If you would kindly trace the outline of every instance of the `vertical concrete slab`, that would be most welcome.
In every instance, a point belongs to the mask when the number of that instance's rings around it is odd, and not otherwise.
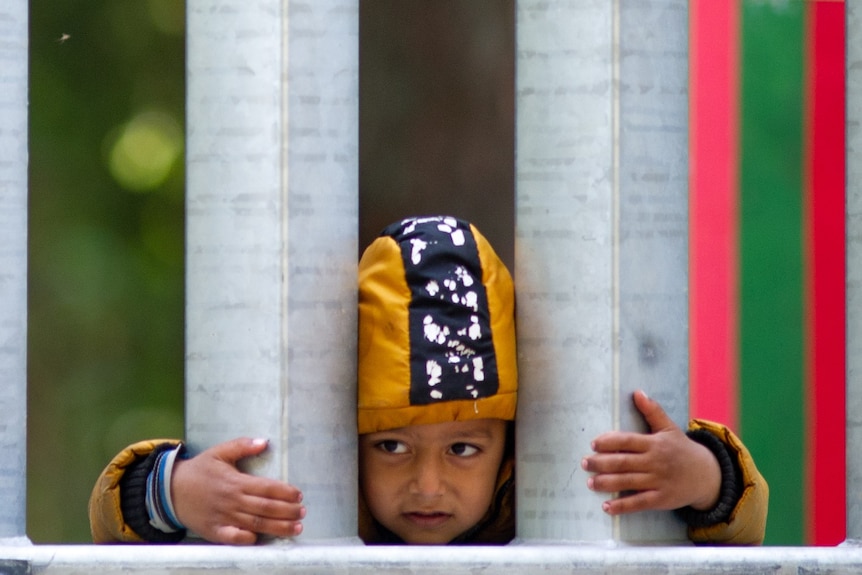
[[[26,530],[26,407],[27,252],[28,78],[28,3],[24,0],[11,0],[0,4],[0,123],[0,540],[24,539]]]
[[[629,406],[632,393],[641,388],[660,403],[684,429],[688,419],[688,12],[686,1],[641,2],[626,0],[620,3],[619,64],[619,201],[617,289],[619,293],[619,369],[618,396],[619,428],[625,430],[647,430],[640,415]],[[620,522],[620,540],[634,542],[686,539],[678,521],[666,513],[635,514]]]
[[[847,501],[847,539],[862,543],[862,435],[862,163],[859,158],[862,153],[862,10],[857,2],[847,2],[845,10],[846,24],[846,196],[846,314],[846,371],[847,393],[846,397]]]
[[[649,513],[612,520],[600,510],[604,496],[589,492],[579,462],[595,436],[610,430],[645,430],[631,403],[631,393],[640,387],[660,401],[680,426],[687,418],[687,3],[681,0],[628,0],[558,3],[524,0],[517,2],[516,275],[521,385],[517,450],[519,538],[529,540],[668,542],[685,540],[684,526],[668,513]]]
[[[310,2],[219,0],[188,3],[187,100],[187,204],[186,433],[194,451],[237,436],[266,437],[272,444],[267,454],[247,465],[252,472],[286,480],[302,489],[308,510],[302,541],[356,537],[356,439],[355,410],[358,94],[358,0],[325,0]]]

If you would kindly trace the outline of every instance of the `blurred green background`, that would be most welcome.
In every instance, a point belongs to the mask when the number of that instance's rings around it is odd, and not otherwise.
[[[28,397],[28,535],[35,543],[88,542],[87,499],[97,475],[114,454],[130,442],[149,437],[180,437],[183,432],[183,263],[184,3],[177,0],[30,0],[30,145]],[[467,2],[456,0],[377,0],[360,2],[360,246],[391,221],[407,215],[446,212],[474,220],[510,265],[513,257],[514,85],[514,0]]]
[[[153,436],[177,436],[182,434],[183,312],[183,232],[184,4],[170,0],[64,1],[31,0],[30,5],[30,87],[28,407],[28,536],[35,542],[89,541],[86,503],[96,475],[116,451],[133,440]]]

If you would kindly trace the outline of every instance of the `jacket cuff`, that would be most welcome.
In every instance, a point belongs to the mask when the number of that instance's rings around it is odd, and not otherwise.
[[[175,445],[166,443],[157,446],[147,457],[128,466],[120,482],[120,502],[124,522],[141,538],[152,543],[176,543],[183,539],[186,533],[184,529],[173,533],[167,533],[153,527],[150,523],[146,503],[147,481],[148,476],[154,467],[160,453],[175,448]]]
[[[743,491],[742,473],[735,459],[729,452],[727,447],[717,436],[703,429],[696,429],[686,432],[689,438],[706,447],[711,451],[718,461],[721,472],[721,485],[719,499],[716,505],[711,509],[703,511],[697,510],[689,506],[675,510],[675,514],[692,527],[706,527],[728,521],[732,512],[738,503]]]

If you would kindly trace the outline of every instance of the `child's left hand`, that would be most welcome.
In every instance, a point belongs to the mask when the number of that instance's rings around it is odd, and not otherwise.
[[[650,510],[670,510],[690,505],[699,510],[709,510],[717,504],[721,486],[721,472],[717,459],[706,447],[692,440],[669,418],[660,405],[642,391],[634,392],[634,402],[652,431],[647,434],[628,432],[611,432],[600,435],[591,444],[595,453],[582,459],[582,468],[594,474],[587,480],[588,487],[596,492],[614,493],[619,492],[619,496],[604,502],[601,508],[610,515],[615,515]]]

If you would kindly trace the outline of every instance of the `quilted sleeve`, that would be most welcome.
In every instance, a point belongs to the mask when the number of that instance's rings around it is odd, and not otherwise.
[[[690,422],[689,430],[706,430],[720,439],[725,445],[741,471],[742,479],[742,491],[739,499],[727,520],[713,525],[698,527],[689,527],[688,533],[691,540],[699,544],[760,545],[764,539],[768,507],[769,490],[766,481],[757,469],[752,456],[739,438],[725,426],[705,420],[695,419]]]
[[[164,444],[177,445],[179,440],[157,439],[142,441],[128,446],[115,456],[102,472],[96,482],[89,501],[89,515],[92,538],[95,543],[138,542],[145,542],[124,520],[121,504],[120,483],[126,470],[139,461],[145,458],[159,446]]]

